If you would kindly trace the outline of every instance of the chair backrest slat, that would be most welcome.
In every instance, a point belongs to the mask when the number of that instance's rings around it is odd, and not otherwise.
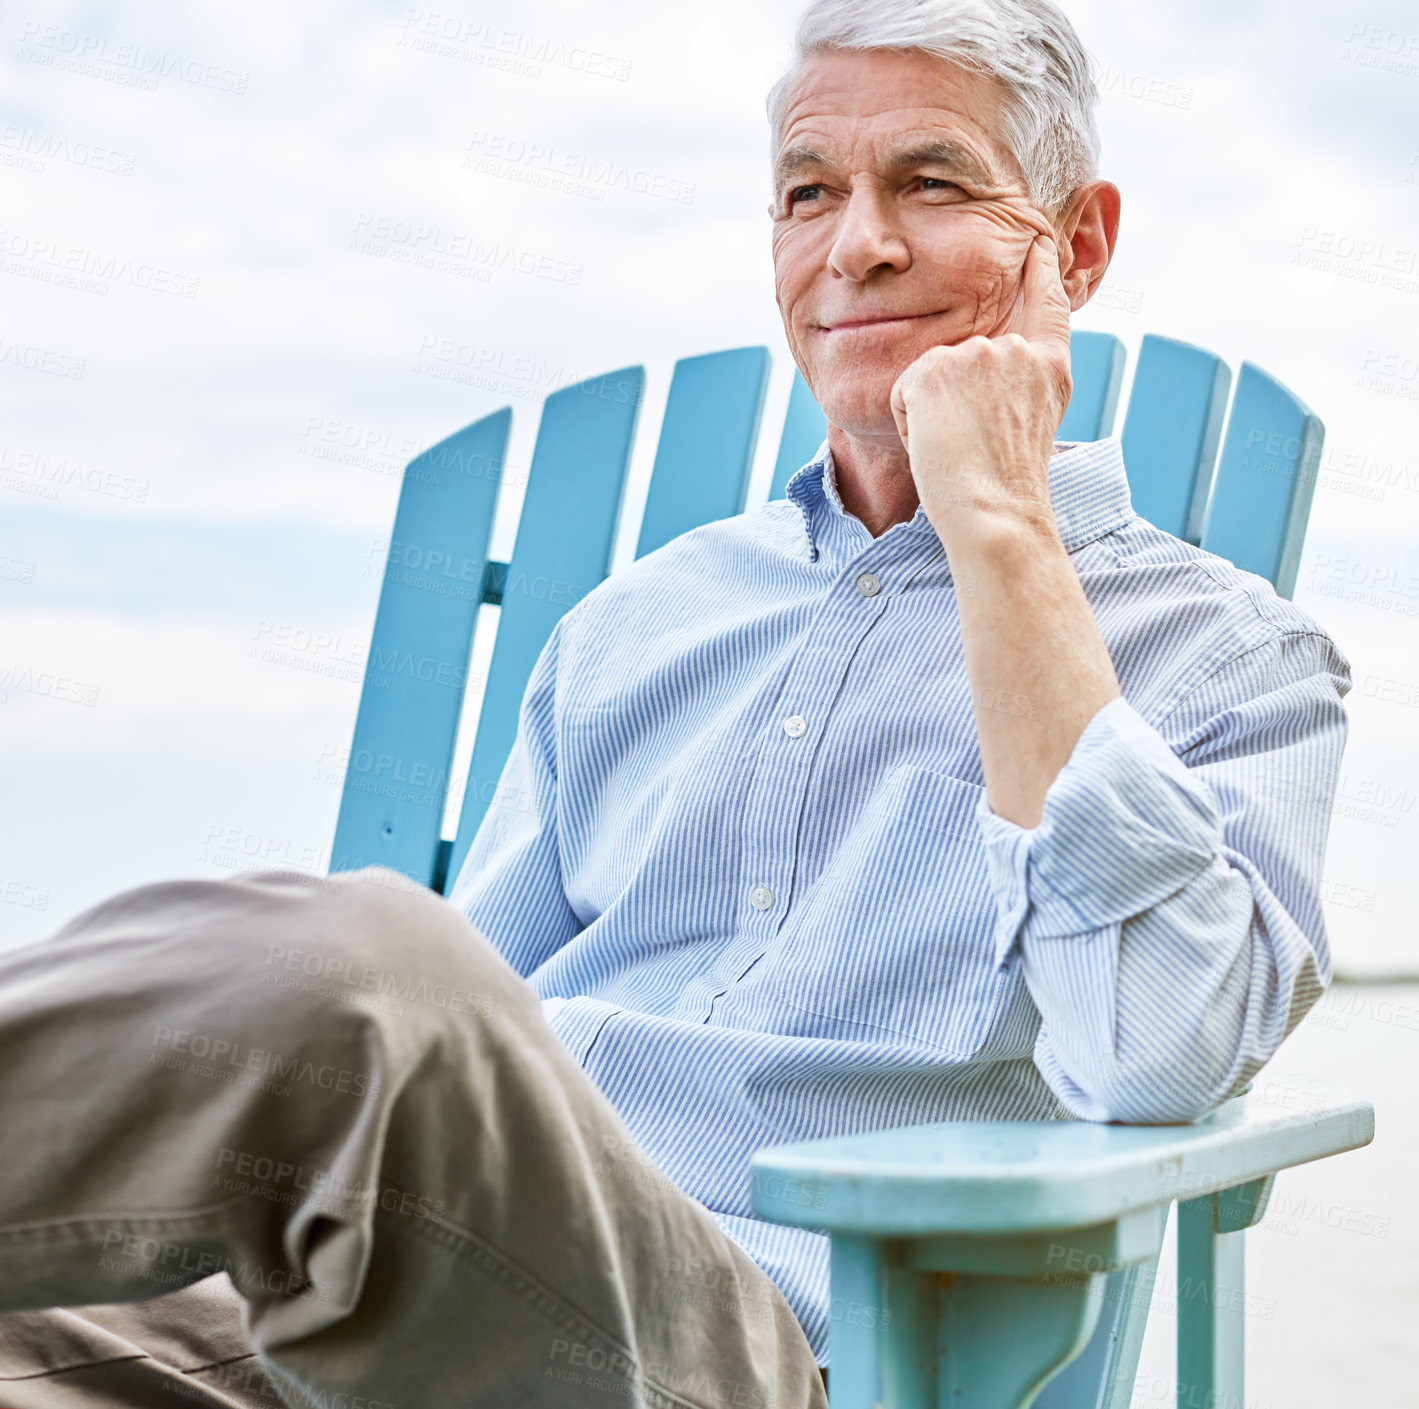
[[[755,346],[681,359],[676,363],[634,556],[642,557],[694,527],[742,513],[755,448],[769,370],[768,348]]]
[[[1287,388],[1250,362],[1242,363],[1200,546],[1270,580],[1280,595],[1289,598],[1293,591],[1324,438],[1323,422]]]
[[[503,409],[476,422],[422,453],[406,467],[382,584],[332,850],[332,871],[382,864],[428,885],[433,875],[472,638],[481,601],[488,544],[511,420],[510,410]]]
[[[789,478],[813,458],[826,436],[826,420],[800,371],[795,371],[768,499],[784,499]]]
[[[1070,338],[1073,391],[1057,436],[1062,442],[1091,442],[1110,436],[1115,420],[1126,356],[1122,342],[1110,333],[1072,332]]]
[[[1187,343],[1147,334],[1142,341],[1122,434],[1122,447],[1134,511],[1163,530],[1196,546],[1200,541],[1231,382],[1231,369],[1216,355]]]
[[[460,819],[448,867],[449,879],[455,878],[496,787],[515,736],[520,705],[533,665],[560,617],[605,578],[609,567],[635,427],[643,397],[644,371],[637,365],[565,388],[545,399],[514,548],[502,587],[501,614],[479,716]]]

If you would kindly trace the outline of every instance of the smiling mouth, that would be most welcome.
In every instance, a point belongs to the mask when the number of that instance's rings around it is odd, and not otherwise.
[[[930,312],[913,315],[891,315],[855,320],[846,320],[830,325],[819,325],[819,331],[826,333],[848,332],[906,324],[937,316],[946,310],[936,310]]]

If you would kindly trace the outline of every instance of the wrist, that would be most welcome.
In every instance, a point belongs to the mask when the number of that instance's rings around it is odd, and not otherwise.
[[[928,515],[951,561],[969,558],[978,568],[1008,570],[1046,555],[1067,555],[1050,504],[1031,500],[970,501],[948,504],[935,511],[928,509]]]

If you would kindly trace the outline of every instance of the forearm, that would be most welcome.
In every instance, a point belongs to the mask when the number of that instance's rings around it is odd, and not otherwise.
[[[993,812],[1022,827],[1034,827],[1040,820],[1046,792],[1070,756],[1088,721],[1120,692],[1113,666],[1077,575],[1049,513],[959,507],[937,524],[953,574],[988,800]]]

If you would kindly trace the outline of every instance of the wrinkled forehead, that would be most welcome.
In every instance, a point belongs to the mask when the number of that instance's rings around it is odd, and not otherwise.
[[[893,169],[927,158],[978,184],[1005,185],[1021,178],[1018,163],[1003,136],[1006,113],[1004,87],[993,77],[920,50],[877,50],[862,52],[831,50],[812,55],[798,68],[783,105],[776,140],[775,185],[809,170],[868,163],[886,175]]]

